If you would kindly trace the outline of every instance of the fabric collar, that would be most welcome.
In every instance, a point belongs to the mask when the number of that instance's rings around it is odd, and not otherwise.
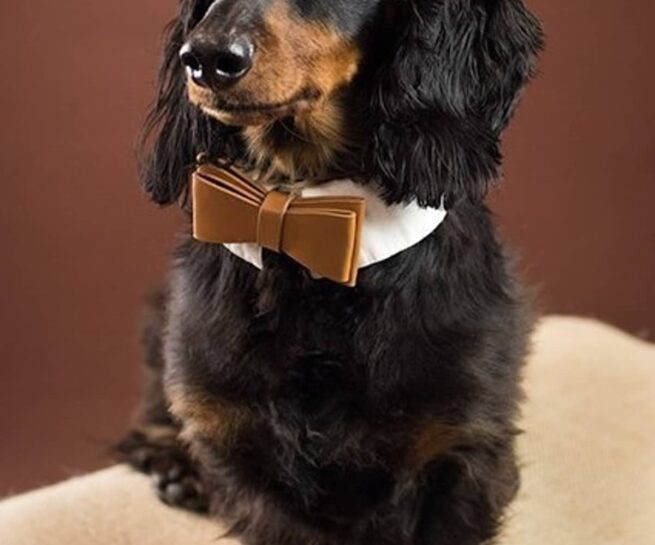
[[[443,197],[439,207],[421,207],[414,200],[408,203],[388,205],[382,200],[374,188],[357,184],[350,180],[336,180],[316,186],[304,188],[299,192],[302,197],[343,196],[357,196],[366,198],[366,213],[362,231],[362,237],[359,261],[360,269],[382,262],[416,245],[436,230],[444,221],[447,215]],[[262,247],[253,243],[227,243],[223,244],[230,252],[259,269],[263,269]]]

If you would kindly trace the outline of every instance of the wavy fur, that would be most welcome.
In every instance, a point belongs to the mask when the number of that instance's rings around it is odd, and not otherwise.
[[[480,545],[493,539],[519,483],[514,448],[520,395],[520,374],[532,321],[483,199],[489,184],[496,178],[500,162],[499,139],[512,114],[520,90],[534,73],[533,60],[542,42],[539,26],[520,0],[388,0],[394,10],[393,34],[369,55],[343,100],[364,115],[355,117],[364,144],[347,158],[363,183],[380,183],[388,201],[416,200],[434,205],[445,192],[451,205],[447,221],[423,242],[395,257],[362,271],[355,290],[313,278],[286,257],[265,252],[265,270],[257,271],[222,248],[185,239],[176,252],[170,284],[156,302],[148,330],[147,392],[137,429],[121,444],[121,451],[136,467],[159,476],[159,491],[165,502],[208,511],[222,518],[247,545]],[[197,152],[230,160],[248,160],[240,132],[208,119],[186,103],[177,49],[201,13],[196,2],[183,2],[181,18],[171,27],[156,106],[149,123],[156,139],[144,169],[144,186],[158,204],[170,204],[181,199]]]

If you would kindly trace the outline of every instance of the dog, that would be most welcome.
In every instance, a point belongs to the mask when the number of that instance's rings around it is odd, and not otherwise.
[[[521,395],[520,377],[533,320],[528,298],[513,273],[512,261],[497,236],[484,196],[500,174],[500,136],[510,120],[523,87],[532,79],[543,39],[540,22],[519,0],[181,0],[179,17],[169,27],[156,102],[147,123],[142,178],[146,193],[161,206],[180,203],[189,226],[175,253],[167,286],[152,298],[145,326],[145,391],[135,427],[118,446],[122,459],[153,477],[158,494],[165,503],[214,515],[246,545],[478,545],[494,541],[520,482],[515,446]],[[358,270],[354,286],[321,277],[281,251],[261,250],[261,269],[227,247],[192,237],[190,177],[199,163],[235,169],[257,186],[295,191],[344,179],[375,196],[387,209],[445,211],[437,228],[395,254]]]

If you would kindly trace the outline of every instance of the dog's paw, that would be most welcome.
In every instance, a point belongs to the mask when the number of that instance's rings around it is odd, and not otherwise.
[[[162,465],[152,472],[153,483],[158,497],[168,505],[202,513],[207,512],[208,506],[208,500],[201,480],[188,461],[179,460],[171,460],[167,467]]]
[[[208,507],[208,499],[200,477],[184,447],[177,438],[177,432],[172,428],[148,428],[131,432],[116,448],[122,460],[138,470],[151,476],[156,493],[163,502],[169,505],[197,512],[206,512]]]
[[[114,447],[114,451],[121,462],[127,463],[139,471],[149,474],[162,462],[178,451],[183,455],[177,437],[177,430],[167,426],[153,426],[131,431],[123,440]]]

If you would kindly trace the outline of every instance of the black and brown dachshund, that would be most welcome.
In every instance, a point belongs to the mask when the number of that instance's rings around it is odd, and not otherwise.
[[[501,158],[499,139],[513,113],[520,91],[535,73],[534,61],[543,41],[539,23],[520,0],[181,0],[180,14],[169,29],[157,99],[146,130],[143,181],[146,192],[160,205],[180,204],[189,218],[188,182],[199,153],[292,186],[346,177],[375,188],[388,204],[412,202],[436,207],[445,196],[448,219],[428,237],[394,257],[362,270],[355,288],[316,278],[286,256],[265,251],[262,271],[238,258],[221,245],[197,242],[188,233],[177,247],[167,288],[153,298],[145,334],[147,381],[137,427],[118,447],[125,460],[154,477],[160,497],[171,505],[212,513],[247,545],[479,545],[494,540],[520,481],[515,456],[516,420],[521,397],[520,376],[531,326],[530,314],[484,202],[488,187],[497,178]]]

